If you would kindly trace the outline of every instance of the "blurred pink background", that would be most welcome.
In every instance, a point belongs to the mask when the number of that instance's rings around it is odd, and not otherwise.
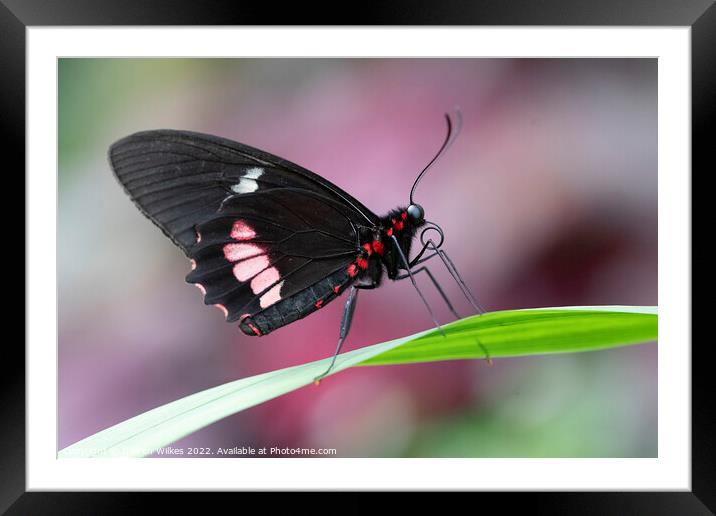
[[[105,155],[112,142],[139,129],[171,128],[207,132],[258,147],[306,167],[342,187],[379,215],[406,201],[413,180],[437,150],[445,133],[443,114],[459,104],[464,117],[463,132],[448,153],[423,180],[414,197],[446,232],[445,248],[487,310],[564,305],[657,305],[657,62],[653,59],[234,59],[60,59],[60,129],[58,249],[59,315],[59,448],[161,404],[231,380],[330,356],[335,348],[343,301],[260,339],[244,336],[235,324],[226,324],[220,311],[203,305],[198,289],[184,282],[190,263],[132,204],[112,175]],[[495,360],[491,368],[483,361],[457,361],[415,365],[356,368],[235,415],[177,442],[175,446],[329,447],[346,457],[628,457],[657,455],[657,346],[652,343],[602,352]],[[408,282],[386,282],[379,290],[362,292],[346,351],[430,328],[432,322]],[[432,268],[464,316],[470,312],[457,287],[437,264]],[[450,320],[449,313],[423,277],[426,292],[442,321]]]

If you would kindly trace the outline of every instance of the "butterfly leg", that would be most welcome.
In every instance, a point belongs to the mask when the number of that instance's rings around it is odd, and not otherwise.
[[[433,258],[437,255],[441,260],[450,274],[459,286],[463,294],[478,314],[482,314],[486,312],[477,301],[475,297],[465,282],[452,261],[449,257],[446,252],[438,248],[432,240],[428,240],[426,246],[434,251],[434,253],[426,257],[414,261],[409,265],[414,266],[420,264]]]
[[[453,277],[467,299],[479,315],[481,315],[486,312],[479,304],[467,285],[462,278],[454,264],[447,254],[438,248],[432,240],[428,240],[426,247],[431,249],[435,252],[427,257],[421,258],[422,253],[409,264],[413,267],[425,262],[436,256],[440,257],[449,273]],[[485,359],[489,365],[492,365],[492,360],[486,347],[477,339],[478,345],[485,354]],[[447,299],[430,273],[431,278],[443,297],[447,303]],[[415,270],[416,273],[425,268],[429,273],[425,267]]]
[[[442,335],[445,336],[445,333],[442,327],[439,323],[426,299],[417,284],[407,259],[404,254],[395,236],[391,235],[392,240],[405,270],[413,286],[425,305],[435,325]]]
[[[440,285],[431,272],[426,266],[415,269],[411,269],[414,276],[421,272],[425,272],[428,276],[439,293],[454,316],[459,319],[460,317],[459,313],[455,309]],[[400,280],[405,279],[410,277],[407,273],[405,274],[401,274],[396,277],[395,280]]]
[[[351,286],[345,306],[340,326],[339,337],[338,343],[330,365],[324,373],[314,378],[314,383],[318,384],[332,369],[350,329],[357,301],[358,288],[355,286]]]

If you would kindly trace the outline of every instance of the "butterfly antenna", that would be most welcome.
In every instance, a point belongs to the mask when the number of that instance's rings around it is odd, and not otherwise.
[[[447,133],[444,142],[434,157],[418,175],[410,191],[410,204],[414,204],[413,199],[414,192],[419,182],[425,174],[439,158],[443,155],[458,136],[462,127],[462,115],[458,107],[455,111],[456,124],[453,131],[453,121],[448,113],[445,114],[445,118],[447,123]]]

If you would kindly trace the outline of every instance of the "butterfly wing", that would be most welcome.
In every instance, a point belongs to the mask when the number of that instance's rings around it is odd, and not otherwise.
[[[226,139],[190,131],[157,130],[136,133],[118,141],[110,147],[109,159],[117,178],[137,207],[186,253],[195,242],[195,226],[213,217],[227,197],[270,188],[283,187],[301,188],[313,191],[343,206],[346,214],[354,223],[373,227],[379,223],[379,218],[354,198],[322,177],[286,160],[246,145]]]
[[[290,162],[236,142],[198,133],[162,130],[137,133],[119,141],[110,148],[110,160],[116,176],[136,205],[151,220],[191,259],[193,269],[186,278],[204,291],[206,304],[216,305],[224,310],[228,321],[241,320],[240,328],[247,334],[264,334],[309,314],[332,300],[353,281],[354,273],[350,268],[360,251],[360,228],[373,228],[379,223],[378,217],[341,189],[317,175]]]

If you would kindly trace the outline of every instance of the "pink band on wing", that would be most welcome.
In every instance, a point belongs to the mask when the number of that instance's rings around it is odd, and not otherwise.
[[[270,267],[259,274],[251,280],[251,288],[254,294],[259,294],[278,281],[280,277],[278,270],[274,267]]]
[[[263,254],[264,251],[261,247],[254,244],[242,243],[233,243],[229,244],[226,244],[223,248],[224,255],[226,259],[232,262],[239,261],[239,260],[257,255]]]
[[[250,240],[256,237],[256,234],[252,227],[248,225],[244,220],[238,220],[234,222],[230,235],[233,239],[240,240]]]
[[[261,255],[241,261],[235,264],[233,268],[233,273],[237,280],[241,282],[245,282],[266,270],[270,265],[268,257],[265,255]]]
[[[281,299],[280,290],[284,282],[281,281],[260,297],[260,307],[265,308],[277,302]]]

